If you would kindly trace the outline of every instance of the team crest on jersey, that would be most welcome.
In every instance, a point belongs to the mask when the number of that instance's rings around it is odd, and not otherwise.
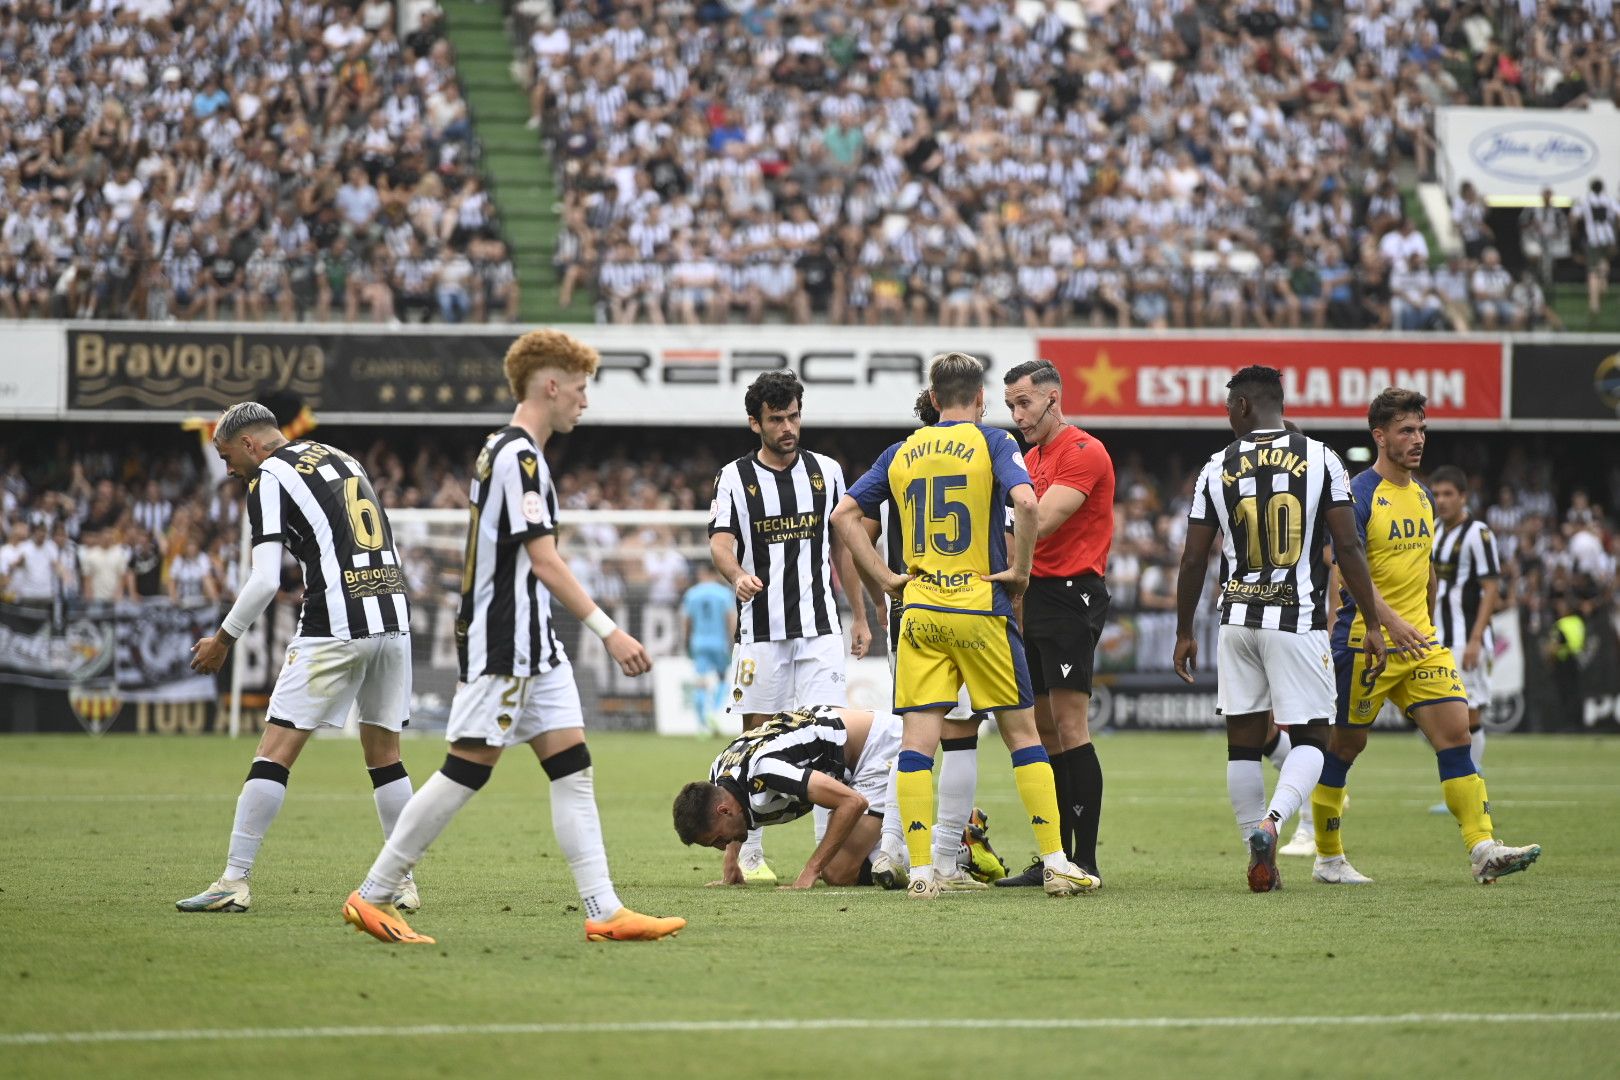
[[[486,445],[480,452],[475,463],[475,470],[477,478],[481,481],[487,481],[492,471],[492,455],[490,447]]]
[[[537,458],[531,453],[523,452],[518,455],[518,460],[521,468],[525,475],[532,479],[536,476],[537,470]]]
[[[819,475],[815,475],[810,478],[810,482],[814,490],[818,492],[824,490],[825,484],[823,477]]]
[[[511,726],[513,722],[513,717],[507,713],[502,713],[497,718],[497,722],[498,726],[502,732],[506,732]]]

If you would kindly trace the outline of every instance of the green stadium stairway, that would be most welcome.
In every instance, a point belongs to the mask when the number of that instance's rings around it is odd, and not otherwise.
[[[537,133],[526,128],[529,112],[526,90],[512,78],[512,65],[517,52],[505,26],[501,4],[493,2],[477,3],[470,0],[441,0],[448,39],[454,47],[476,134],[482,150],[482,170],[500,214],[522,292],[521,318],[526,322],[588,321],[588,305],[578,297],[569,311],[556,304],[556,284],[550,264],[560,220],[554,208],[558,197],[549,156]]]

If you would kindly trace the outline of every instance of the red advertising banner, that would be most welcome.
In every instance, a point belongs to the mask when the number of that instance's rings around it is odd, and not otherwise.
[[[1352,338],[1044,337],[1037,340],[1037,355],[1052,362],[1064,377],[1064,410],[1086,423],[1152,420],[1209,421],[1224,425],[1225,385],[1235,371],[1250,364],[1265,364],[1283,371],[1287,415],[1297,420],[1330,420],[1364,424],[1369,400],[1388,385],[1419,390],[1429,397],[1428,416],[1435,420],[1499,421],[1503,420],[1502,347],[1498,341],[1434,341],[1363,336]]]

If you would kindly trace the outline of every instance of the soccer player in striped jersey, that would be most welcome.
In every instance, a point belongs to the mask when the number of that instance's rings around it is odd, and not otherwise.
[[[225,411],[215,428],[213,446],[231,474],[248,484],[247,510],[252,549],[252,571],[218,632],[194,644],[192,669],[208,675],[220,670],[230,649],[279,591],[284,546],[303,568],[304,592],[296,635],[290,642],[267,709],[267,724],[237,803],[224,873],[209,889],[175,904],[180,911],[247,911],[251,903],[249,877],[259,849],[286,796],[290,770],[311,734],[320,726],[343,727],[353,704],[359,703],[360,741],[386,841],[413,791],[399,752],[399,733],[409,717],[411,684],[410,615],[403,572],[386,517],[362,465],[340,449],[312,441],[288,442],[269,407],[245,401]],[[402,910],[415,910],[420,903],[415,883],[405,875],[388,898]]]
[[[1044,864],[1046,893],[1064,897],[1094,891],[1100,883],[1064,855],[1052,769],[1035,728],[1030,682],[1012,604],[1028,584],[1035,537],[1035,497],[1015,441],[1006,431],[982,426],[985,366],[975,357],[955,352],[935,357],[930,366],[930,391],[941,420],[887,449],[833,511],[834,527],[853,553],[861,573],[904,601],[895,682],[895,710],[904,716],[903,748],[898,760],[897,800],[911,861],[908,896],[932,900],[960,873],[953,852],[943,859],[933,847],[934,792],[932,770],[947,715],[964,685],[974,710],[994,710],[1014,767],[1014,778]],[[892,497],[901,506],[900,531],[908,562],[907,574],[889,570],[867,534],[862,520]],[[1009,560],[1003,527],[1003,504],[1010,495],[1015,507],[1014,554]]]
[[[1428,483],[1439,521],[1434,541],[1433,559],[1437,582],[1434,603],[1434,618],[1439,640],[1459,662],[1461,679],[1467,699],[1472,763],[1482,773],[1485,739],[1481,713],[1490,705],[1490,679],[1494,646],[1491,623],[1500,599],[1500,558],[1494,536],[1485,522],[1470,516],[1467,503],[1467,476],[1460,468],[1445,465],[1435,470]],[[1449,812],[1444,802],[1430,808],[1432,813],[1443,814]]]
[[[1333,538],[1348,588],[1370,605],[1375,597],[1353,524],[1347,475],[1336,454],[1321,442],[1284,428],[1281,372],[1257,364],[1238,371],[1228,383],[1227,416],[1237,440],[1210,458],[1195,483],[1177,587],[1177,635],[1174,668],[1185,682],[1193,682],[1198,648],[1193,632],[1194,613],[1203,590],[1211,544],[1217,532],[1224,536],[1223,565],[1231,571],[1224,584],[1217,664],[1217,702],[1227,728],[1229,800],[1249,851],[1248,884],[1253,892],[1266,892],[1282,887],[1276,863],[1278,827],[1303,803],[1321,773],[1327,730],[1335,705],[1324,599],[1327,572],[1317,555],[1324,534]],[[1271,724],[1287,730],[1292,742],[1270,803],[1266,805],[1261,757]],[[1383,664],[1382,638],[1375,619],[1367,631],[1368,672],[1376,672]]]
[[[510,425],[488,436],[475,462],[457,633],[459,679],[446,732],[450,748],[443,765],[410,801],[363,883],[344,903],[344,920],[382,941],[430,944],[433,939],[412,931],[391,901],[400,883],[455,816],[487,782],[504,749],[527,743],[549,780],[553,830],[582,898],[587,940],[654,940],[679,932],[686,920],[643,916],[620,903],[608,871],[579,696],[568,659],[552,625],[552,598],[598,636],[626,676],[640,676],[652,668],[644,647],[606,616],[581,586],[556,547],[557,497],[542,451],[552,434],[572,432],[587,404],[586,387],[600,360],[595,350],[555,329],[525,333],[509,349],[503,364],[516,405]]]
[[[1596,318],[1601,309],[1603,297],[1607,290],[1611,262],[1615,255],[1620,234],[1620,200],[1605,192],[1603,180],[1594,177],[1590,182],[1589,193],[1575,200],[1571,207],[1571,216],[1578,225],[1583,243],[1587,274],[1589,317]]]
[[[872,858],[884,847],[902,846],[894,803],[894,764],[900,748],[901,724],[897,717],[868,710],[823,706],[804,706],[777,714],[734,740],[713,762],[709,779],[684,785],[674,803],[674,824],[681,841],[726,850],[749,830],[796,820],[817,807],[829,811],[826,828],[792,888],[811,888],[819,878],[831,886],[872,883]]]
[[[871,636],[859,580],[841,544],[835,553],[828,517],[846,489],[842,467],[832,458],[803,449],[799,443],[803,387],[791,372],[777,371],[761,374],[745,392],[750,428],[760,439],[759,448],[723,467],[717,475],[709,529],[711,557],[717,570],[734,590],[739,610],[738,641],[734,652],[730,712],[741,713],[744,731],[804,701],[843,706],[847,700],[843,636],[833,589],[832,562],[836,554],[842,583],[852,611],[851,652],[863,657]],[[777,878],[765,859],[759,830],[751,830],[739,849],[726,851],[723,875],[733,883],[773,884]]]
[[[1356,528],[1365,543],[1377,596],[1371,618],[1365,600],[1346,597],[1333,630],[1334,666],[1338,681],[1338,714],[1319,781],[1312,795],[1317,845],[1314,879],[1327,884],[1369,884],[1345,859],[1341,835],[1347,773],[1366,743],[1371,726],[1388,698],[1424,733],[1436,753],[1444,801],[1458,822],[1475,880],[1483,885],[1527,868],[1540,856],[1540,846],[1510,847],[1494,837],[1485,783],[1471,759],[1466,695],[1451,650],[1437,640],[1431,617],[1437,575],[1431,557],[1436,527],[1432,499],[1411,474],[1420,467],[1426,440],[1426,397],[1415,391],[1389,387],[1372,400],[1367,419],[1379,452],[1375,464],[1352,481]],[[1393,658],[1377,678],[1359,677],[1359,659],[1368,625],[1382,625],[1388,633]]]

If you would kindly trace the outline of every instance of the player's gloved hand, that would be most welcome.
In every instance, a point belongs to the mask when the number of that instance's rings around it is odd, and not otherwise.
[[[868,622],[863,621],[851,627],[851,655],[857,658],[864,658],[867,654],[872,638],[872,628]]]
[[[1431,647],[1429,638],[1421,633],[1408,622],[1391,612],[1392,617],[1384,619],[1384,630],[1390,646],[1395,650],[1413,657],[1424,657]]]
[[[616,629],[603,640],[610,654],[627,676],[635,677],[650,671],[652,663],[645,649],[639,641],[629,635],[621,629]]]
[[[1174,669],[1183,681],[1190,684],[1194,682],[1198,647],[1196,638],[1189,637],[1178,637],[1174,650]]]
[[[1010,596],[1015,599],[1022,597],[1027,590],[1030,575],[1026,572],[1021,574],[1010,567],[1000,572],[989,575],[979,575],[981,580],[989,582],[1000,583]]]
[[[1370,628],[1364,636],[1363,647],[1366,664],[1365,672],[1362,677],[1363,685],[1370,688],[1387,664],[1387,652],[1382,632],[1378,629]]]
[[[201,674],[208,675],[216,673],[221,669],[229,651],[230,643],[222,640],[217,635],[198,640],[192,648],[193,658],[190,664],[191,669]]]
[[[745,574],[738,577],[734,584],[734,590],[737,597],[740,601],[748,601],[764,589],[764,583],[757,576]]]

